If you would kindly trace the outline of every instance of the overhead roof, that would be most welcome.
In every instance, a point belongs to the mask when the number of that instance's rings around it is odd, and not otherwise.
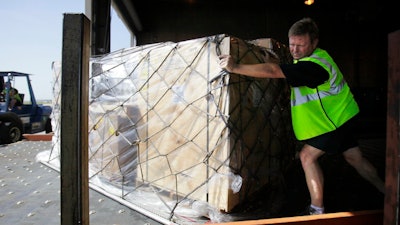
[[[273,1],[265,0],[249,0],[243,1],[221,0],[116,0],[112,0],[113,6],[132,33],[139,35],[141,32],[154,30],[162,21],[173,21],[168,18],[162,16],[164,15],[175,15],[176,19],[185,20],[189,22],[198,23],[203,21],[195,20],[199,18],[186,16],[185,11],[193,13],[197,11],[203,10],[224,15],[228,12],[232,12],[232,17],[243,18],[253,11],[256,13],[263,12],[267,13],[274,12],[279,13],[281,17],[275,15],[273,19],[278,23],[287,20],[292,21],[298,19],[299,15],[308,15],[319,18],[321,20],[328,20],[334,23],[339,23],[351,21],[366,25],[384,27],[387,32],[399,29],[399,17],[397,12],[395,12],[394,1],[386,0],[351,0],[345,1],[323,0],[315,0],[314,4],[310,6],[306,6],[303,0],[277,0]],[[174,24],[170,23],[165,26],[170,26],[171,29],[175,29]],[[219,20],[223,20],[227,18],[220,17]],[[203,18],[205,22],[208,18]]]

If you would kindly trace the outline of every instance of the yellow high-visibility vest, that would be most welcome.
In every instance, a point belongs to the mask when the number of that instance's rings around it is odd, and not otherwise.
[[[334,130],[356,115],[359,111],[359,108],[350,89],[337,65],[326,51],[319,48],[317,48],[311,56],[294,61],[295,64],[299,61],[310,61],[318,64],[328,71],[329,75],[329,79],[325,82],[315,88],[310,88],[306,86],[295,87],[291,87],[291,106],[292,122],[295,135],[298,140],[305,140]]]

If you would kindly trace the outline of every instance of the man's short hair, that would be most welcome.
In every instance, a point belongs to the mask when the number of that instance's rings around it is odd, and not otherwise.
[[[317,24],[310,18],[306,17],[294,23],[290,28],[288,32],[288,37],[293,36],[309,34],[311,42],[313,42],[317,39],[319,38],[319,30]]]

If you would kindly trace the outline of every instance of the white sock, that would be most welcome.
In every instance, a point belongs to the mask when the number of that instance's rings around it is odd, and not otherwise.
[[[323,214],[324,212],[324,207],[319,207],[311,204],[310,207],[316,210],[319,214]]]

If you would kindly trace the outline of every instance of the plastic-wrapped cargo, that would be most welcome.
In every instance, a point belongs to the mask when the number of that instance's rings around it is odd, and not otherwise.
[[[123,49],[91,60],[89,123],[89,157],[90,183],[130,204],[134,204],[175,222],[190,217],[208,217],[215,221],[219,221],[218,216],[229,212],[257,191],[273,182],[282,175],[286,167],[293,160],[295,143],[292,132],[290,116],[289,89],[284,79],[258,79],[227,73],[218,66],[218,54],[231,54],[238,63],[256,63],[268,61],[291,62],[288,48],[277,41],[269,38],[247,41],[221,34],[177,43],[167,42]]]

